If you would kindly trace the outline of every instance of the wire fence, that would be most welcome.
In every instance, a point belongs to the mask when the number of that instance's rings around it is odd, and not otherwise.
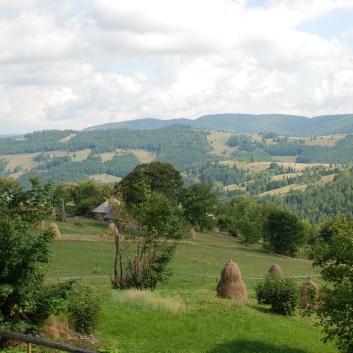
[[[76,280],[80,282],[92,282],[97,284],[102,283],[106,283],[106,280],[110,281],[114,277],[111,275],[100,276],[96,275],[97,276],[75,276],[57,277],[47,278],[48,281],[54,281],[59,282],[72,280]],[[216,276],[215,275],[197,274],[181,273],[177,273],[172,276],[172,278],[176,278],[180,281],[201,282],[205,283],[207,281],[209,282],[214,281],[216,284],[220,279],[220,275]],[[285,276],[294,279],[298,281],[304,281],[309,278],[311,279],[315,278],[321,281],[321,275],[305,275],[301,276]],[[242,280],[246,283],[253,285],[258,281],[264,279],[264,277],[242,277]]]

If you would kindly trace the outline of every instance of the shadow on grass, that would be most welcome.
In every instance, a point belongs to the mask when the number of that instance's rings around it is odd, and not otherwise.
[[[272,314],[270,306],[269,306],[254,304],[253,305],[247,304],[247,307],[262,313],[268,314]]]
[[[243,340],[237,340],[231,341],[227,343],[223,343],[216,346],[206,353],[234,353],[238,352],[245,353],[303,353],[307,352],[301,349],[293,348],[286,346],[278,346],[268,343],[261,342],[259,341],[247,340],[241,339]]]

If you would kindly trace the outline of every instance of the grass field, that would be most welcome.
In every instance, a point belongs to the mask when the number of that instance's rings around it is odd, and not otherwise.
[[[127,290],[123,291],[110,289],[109,278],[104,278],[90,282],[91,288],[101,297],[102,309],[100,326],[96,333],[101,349],[106,349],[111,352],[162,353],[172,352],[189,353],[257,352],[264,353],[333,353],[338,352],[332,344],[323,344],[319,327],[314,326],[313,319],[302,318],[297,311],[293,317],[285,317],[272,314],[267,306],[257,304],[254,289],[259,277],[263,277],[273,263],[278,263],[286,275],[305,276],[309,273],[314,274],[310,261],[277,256],[270,253],[258,246],[247,248],[237,242],[235,238],[222,233],[196,233],[196,239],[187,239],[178,243],[176,254],[172,263],[174,274],[168,283],[158,285],[157,290],[153,292]],[[57,223],[63,236],[61,240],[56,240],[52,246],[53,256],[48,277],[111,275],[113,271],[114,243],[112,239],[100,237],[105,228],[102,223],[87,219],[70,219],[67,223],[61,222]],[[217,279],[201,275],[219,276],[222,268],[230,257],[238,264],[244,281],[247,285],[249,301],[244,303],[217,298],[216,293]]]

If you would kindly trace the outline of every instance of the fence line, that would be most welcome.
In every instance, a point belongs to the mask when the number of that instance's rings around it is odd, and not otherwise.
[[[57,282],[69,280],[75,280],[73,279],[79,280],[80,283],[84,280],[86,280],[95,279],[97,284],[98,283],[100,279],[111,279],[112,277],[111,275],[107,275],[105,276],[73,276],[59,277],[47,278],[48,281],[57,281]],[[195,277],[196,278],[201,278],[204,283],[206,278],[215,279],[215,283],[216,282],[220,279],[220,275],[217,276],[213,275],[199,274],[177,273],[178,274],[171,276],[174,277],[178,277],[180,281],[183,277],[191,277],[191,281],[193,282]],[[285,276],[289,278],[300,279],[307,279],[308,277],[313,278],[320,278],[323,276],[319,275],[305,275],[301,276]],[[262,280],[265,278],[263,277],[252,278],[250,277],[242,277],[243,280],[253,281]]]
[[[106,275],[104,276],[72,276],[60,277],[56,277],[46,278],[47,281],[55,281],[59,282],[69,280],[79,280],[79,282],[81,282],[86,279],[96,279],[97,284],[99,279],[108,278],[112,278],[112,276],[110,275]]]

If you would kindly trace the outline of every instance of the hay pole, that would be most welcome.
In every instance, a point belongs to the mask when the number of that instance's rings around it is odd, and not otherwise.
[[[46,340],[41,338],[23,334],[13,332],[4,330],[0,330],[0,337],[13,340],[25,342],[27,343],[27,351],[31,353],[31,343],[35,344],[68,352],[77,353],[96,353],[98,352],[86,349],[68,345],[58,343]]]

